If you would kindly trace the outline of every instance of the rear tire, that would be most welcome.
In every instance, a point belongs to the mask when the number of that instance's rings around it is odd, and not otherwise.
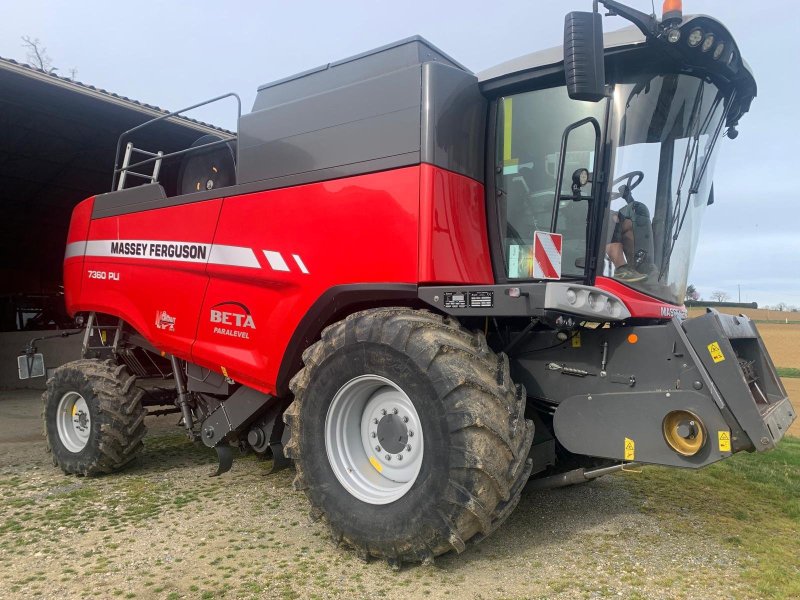
[[[296,399],[283,415],[292,435],[285,449],[296,465],[295,487],[305,492],[312,506],[312,517],[325,517],[336,542],[345,542],[365,558],[372,556],[386,559],[391,563],[428,561],[450,550],[462,552],[467,541],[482,539],[496,529],[514,509],[532,466],[527,459],[533,435],[533,423],[524,419],[525,391],[511,382],[507,357],[490,351],[482,334],[466,332],[455,319],[406,308],[377,308],[356,313],[322,331],[322,339],[303,352],[304,367],[289,384]],[[367,390],[353,396],[352,421],[362,423],[365,450],[389,431],[396,436],[376,456],[357,455],[361,446],[355,442],[345,451],[330,444],[332,439],[344,440],[346,436],[331,436],[330,420],[342,412],[335,408],[348,389],[364,384]],[[396,477],[400,484],[381,499],[381,477],[395,465],[407,442],[413,448],[401,458],[403,466],[414,459],[414,451],[425,451],[417,472]],[[407,430],[386,424],[369,410],[382,410],[383,397],[393,398],[386,408],[399,407],[398,417],[407,417]],[[377,481],[378,496],[371,496],[368,488],[347,481],[348,469],[354,479]],[[416,422],[421,431],[414,437],[411,425]],[[423,448],[414,446],[424,432]],[[394,453],[385,461],[384,451]]]
[[[144,421],[147,412],[140,402],[144,391],[134,386],[136,377],[128,374],[124,365],[117,366],[111,361],[100,361],[92,359],[83,359],[60,366],[47,383],[47,390],[43,395],[45,433],[48,451],[52,453],[54,463],[66,473],[87,476],[109,473],[120,469],[132,461],[143,447],[142,440],[146,432]]]

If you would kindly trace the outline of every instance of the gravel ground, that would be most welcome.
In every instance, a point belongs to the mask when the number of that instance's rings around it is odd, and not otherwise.
[[[432,566],[407,566],[396,573],[381,561],[363,563],[351,553],[330,543],[323,523],[309,521],[306,497],[292,489],[293,470],[266,476],[268,464],[251,456],[236,459],[232,472],[214,480],[207,477],[215,462],[213,452],[189,443],[174,425],[175,417],[148,418],[150,431],[142,459],[119,475],[89,479],[66,476],[53,467],[42,440],[38,392],[0,392],[0,591],[3,598],[184,598],[418,598],[673,598],[742,596],[740,577],[742,555],[731,553],[693,526],[678,536],[649,512],[645,501],[629,493],[625,474],[606,477],[584,486],[526,494],[511,517],[492,537],[460,554],[439,557]]]

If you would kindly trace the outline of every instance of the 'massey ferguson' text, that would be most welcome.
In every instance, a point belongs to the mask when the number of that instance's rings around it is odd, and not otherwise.
[[[160,258],[190,259],[197,260],[207,260],[208,246],[199,244],[192,244],[144,242],[120,242],[112,241],[110,245],[110,251],[111,255],[133,256]]]

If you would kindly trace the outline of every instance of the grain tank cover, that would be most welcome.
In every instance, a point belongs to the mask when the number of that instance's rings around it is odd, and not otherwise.
[[[253,108],[253,112],[328,91],[426,62],[437,62],[469,72],[470,71],[420,36],[414,36],[344,59],[334,62],[260,86]]]
[[[483,132],[486,104],[478,89],[477,79],[471,72],[421,37],[416,36],[329,64],[260,87],[251,113],[241,117],[239,132],[239,184],[264,182],[267,187],[301,184],[429,162],[479,180],[483,179]]]

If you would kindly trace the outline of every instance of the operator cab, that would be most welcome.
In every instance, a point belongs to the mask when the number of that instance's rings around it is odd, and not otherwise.
[[[535,231],[562,235],[561,278],[639,297],[643,295],[669,305],[682,306],[705,207],[711,203],[713,172],[721,137],[735,138],[735,127],[756,93],[756,84],[729,31],[712,17],[674,14],[662,21],[609,1],[602,3],[636,25],[604,35],[599,70],[606,73],[595,97],[588,100],[567,85],[571,73],[565,74],[564,47],[542,51],[501,64],[478,75],[482,91],[490,100],[490,138],[493,142],[487,153],[487,192],[494,267],[499,283],[532,281]]]

